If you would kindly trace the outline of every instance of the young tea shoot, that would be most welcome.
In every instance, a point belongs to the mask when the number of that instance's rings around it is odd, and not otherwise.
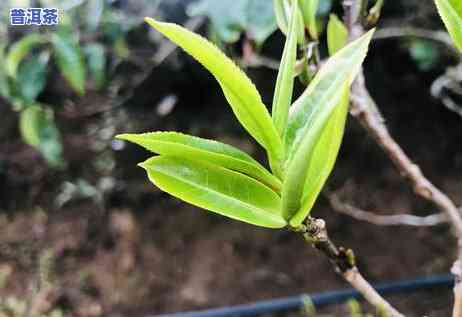
[[[137,134],[120,134],[117,138],[135,143],[156,154],[139,165],[146,170],[149,179],[162,190],[188,203],[224,216],[258,226],[270,228],[298,227],[310,213],[314,203],[333,168],[340,146],[348,110],[349,89],[365,58],[373,30],[345,46],[347,35],[346,30],[338,19],[331,17],[328,30],[328,44],[331,55],[319,70],[303,93],[293,102],[293,92],[297,52],[303,17],[313,26],[312,18],[300,10],[297,1],[292,1],[289,17],[285,24],[287,36],[276,82],[271,115],[267,110],[256,87],[243,71],[214,45],[204,38],[176,24],[160,22],[150,18],[145,19],[147,23],[183,49],[200,63],[213,75],[220,85],[223,93],[237,119],[246,131],[266,150],[270,170],[239,149],[219,142],[175,132],[156,132]],[[317,32],[312,27],[312,38]]]

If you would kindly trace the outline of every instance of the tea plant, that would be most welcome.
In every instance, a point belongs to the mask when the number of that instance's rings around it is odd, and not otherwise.
[[[296,59],[298,18],[292,18],[276,84],[271,117],[262,101],[259,94],[252,82],[236,65],[207,40],[175,24],[163,23],[147,18],[148,23],[180,46],[208,69],[218,81],[228,102],[240,123],[255,140],[266,150],[271,172],[245,153],[226,144],[174,132],[159,132],[140,134],[123,134],[118,137],[138,144],[159,155],[149,159],[140,165],[146,170],[151,181],[163,190],[185,201],[208,210],[255,225],[272,228],[298,227],[309,214],[311,208],[334,164],[341,141],[348,106],[348,89],[365,58],[372,31],[339,51],[326,62],[303,94],[291,105],[294,80],[294,67]],[[293,4],[292,16],[298,17],[298,6]]]
[[[193,205],[241,221],[268,228],[285,228],[302,233],[305,239],[328,256],[338,272],[385,316],[403,316],[379,295],[359,273],[351,250],[336,247],[329,239],[323,221],[309,217],[312,207],[334,165],[342,139],[350,98],[350,87],[357,74],[360,78],[353,90],[357,95],[352,100],[352,112],[414,186],[416,193],[431,201],[448,214],[458,236],[462,221],[452,201],[430,183],[389,134],[373,100],[365,88],[361,67],[374,30],[363,33],[363,24],[374,24],[379,16],[384,1],[377,1],[368,12],[367,1],[344,1],[345,25],[334,15],[330,16],[327,26],[327,42],[330,57],[322,63],[307,52],[307,45],[319,42],[319,24],[316,18],[318,1],[294,1],[274,0],[275,16],[278,26],[287,36],[276,82],[271,114],[266,109],[257,90],[248,77],[216,47],[203,38],[177,25],[146,18],[146,22],[182,48],[211,72],[221,86],[224,95],[241,125],[266,151],[269,170],[242,151],[222,143],[174,132],[157,132],[138,134],[121,134],[118,138],[138,144],[157,155],[140,164],[146,171],[149,179],[162,190]],[[462,41],[461,24],[462,9],[456,0],[435,0],[439,11],[456,45],[460,47]],[[296,100],[292,101],[295,76],[308,84],[306,89]],[[460,297],[456,287],[455,316],[461,315],[457,308]],[[347,44],[349,36],[363,35]],[[296,63],[303,63],[303,70],[297,71]],[[297,47],[303,48],[297,55]]]
[[[302,233],[307,241],[324,250],[347,280],[354,285],[375,305],[400,316],[394,309],[373,290],[357,271],[351,251],[335,248],[325,234],[324,222],[308,217],[313,205],[334,165],[342,139],[348,107],[350,85],[360,70],[372,36],[373,30],[344,47],[346,40],[346,28],[332,16],[329,26],[328,46],[332,56],[322,65],[301,96],[292,102],[293,89],[297,56],[297,45],[304,28],[313,24],[305,25],[297,1],[292,1],[291,10],[287,23],[287,37],[276,82],[271,116],[262,101],[259,93],[249,78],[215,46],[202,37],[175,24],[159,22],[147,17],[146,22],[177,44],[209,70],[221,86],[224,95],[241,125],[266,150],[270,171],[243,151],[226,144],[175,132],[157,132],[138,134],[122,134],[117,138],[139,144],[157,155],[139,165],[145,169],[150,180],[162,190],[182,200],[207,210],[254,225],[270,228],[285,228]]]

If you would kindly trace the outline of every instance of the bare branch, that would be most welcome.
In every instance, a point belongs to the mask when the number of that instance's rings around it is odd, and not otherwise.
[[[353,85],[352,84],[350,113],[355,117],[374,139],[377,143],[384,151],[400,172],[402,176],[406,178],[412,186],[416,194],[429,201],[435,204],[440,210],[446,214],[453,229],[453,232],[458,241],[458,260],[453,264],[452,273],[456,276],[456,281],[454,289],[455,298],[454,305],[453,317],[462,317],[462,274],[462,215],[450,198],[427,179],[419,168],[407,155],[392,137],[384,123],[384,119],[378,110],[377,106],[365,86],[364,75],[361,71]],[[353,10],[358,6],[353,4],[359,2],[359,0],[346,0],[344,4],[346,11],[345,18],[345,22],[350,32],[350,38],[353,39],[361,35],[364,31],[358,20],[352,21],[351,17],[355,15],[347,10]]]
[[[265,67],[272,70],[278,70],[280,65],[279,61],[259,54],[255,52],[245,58],[243,58],[239,61],[239,65],[245,68],[250,67]]]
[[[462,106],[457,104],[450,96],[449,92],[457,96],[462,96],[462,62],[456,66],[447,68],[446,72],[433,81],[430,91],[433,97],[440,99],[443,104],[450,110],[456,113],[462,117]]]
[[[298,228],[298,232],[302,234],[306,242],[309,243],[324,254],[332,264],[337,272],[354,288],[363,295],[364,298],[378,310],[385,312],[387,316],[394,317],[405,317],[400,313],[374,289],[368,281],[362,276],[355,263],[355,258],[351,249],[346,249],[342,247],[337,247],[330,239],[325,224],[323,220],[309,217],[306,222],[306,226],[304,225]]]
[[[454,229],[456,236],[462,238],[462,218],[460,212],[450,198],[435,186],[425,177],[420,169],[407,155],[391,136],[388,131],[384,123],[384,119],[377,109],[377,106],[367,90],[365,86],[363,74],[359,74],[357,79],[353,85],[352,90],[351,105],[350,112],[370,134],[393,162],[402,176],[406,178],[412,186],[416,194],[433,203],[442,211],[446,213]]]
[[[337,212],[348,215],[358,220],[365,221],[376,225],[387,226],[398,226],[402,225],[411,226],[417,226],[421,227],[426,226],[433,226],[445,223],[447,223],[447,217],[445,213],[438,213],[422,217],[409,214],[382,215],[369,211],[364,210],[350,204],[342,201],[336,193],[325,193],[328,199],[332,208]]]
[[[415,37],[429,40],[433,41],[438,42],[447,46],[454,52],[459,56],[457,49],[455,48],[451,39],[447,32],[441,31],[430,30],[421,28],[404,26],[402,27],[385,27],[376,31],[373,38],[377,40],[384,39],[403,37]]]

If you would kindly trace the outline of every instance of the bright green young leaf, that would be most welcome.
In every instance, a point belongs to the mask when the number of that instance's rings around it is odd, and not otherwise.
[[[140,165],[147,171],[149,179],[162,190],[182,200],[194,205],[234,219],[259,226],[273,228],[282,228],[287,224],[280,214],[280,197],[270,189],[261,183],[245,175],[208,163],[175,157],[159,156],[147,160]]]
[[[282,200],[285,219],[289,219],[300,209],[304,186],[314,147],[318,139],[322,134],[330,117],[340,102],[343,95],[343,89],[345,85],[349,86],[358,72],[365,57],[373,32],[371,31],[355,41],[346,46],[328,60],[322,67],[305,91],[292,106],[284,140],[286,149],[286,160],[285,164],[286,176],[283,186]]]
[[[22,137],[25,142],[39,150],[47,162],[50,166],[58,168],[63,165],[62,154],[62,145],[61,145],[59,132],[54,122],[52,109],[44,109],[40,106],[34,105],[26,108],[21,112],[19,126]]]
[[[291,8],[288,0],[273,0],[273,5],[277,24],[282,33],[287,36],[287,34],[290,24]],[[297,14],[297,42],[301,45],[305,43],[305,27],[303,19],[303,15],[300,9],[298,7]]]
[[[214,45],[202,37],[178,25],[171,23],[162,23],[150,18],[145,18],[146,22],[181,47],[198,61],[213,74],[222,88],[225,96],[232,108],[238,120],[249,133],[267,150],[270,157],[275,161],[279,161],[282,156],[282,143],[265,105],[263,104],[259,93],[249,78],[227,57]]]
[[[66,32],[54,33],[52,36],[52,41],[57,65],[65,79],[66,79],[72,88],[80,95],[84,95],[85,76],[86,78],[84,60],[78,44],[71,35]]]
[[[152,132],[154,133],[132,134],[126,134],[118,135],[117,138],[129,141],[137,144],[156,154],[183,157],[188,157],[213,164],[248,175],[260,181],[278,192],[281,190],[281,182],[250,156],[242,151],[229,145],[212,140],[205,139],[175,132]]]
[[[462,2],[459,0],[449,0],[450,3],[459,16],[462,17]]]
[[[339,19],[335,14],[330,14],[329,21],[327,27],[327,40],[329,55],[333,55],[339,50],[344,47],[347,41],[348,37],[348,31],[343,23]]]
[[[18,67],[23,58],[35,47],[43,42],[43,39],[41,35],[37,33],[32,33],[25,36],[11,46],[5,59],[5,67],[8,75],[12,77],[12,78],[16,78],[17,72]]]
[[[297,5],[298,10],[297,11],[298,22],[297,29],[297,40],[298,44],[303,45],[305,44],[305,27],[303,19],[303,15],[299,7]],[[287,19],[289,20],[289,16]]]
[[[286,16],[285,9],[285,1],[287,0],[273,0],[273,5],[277,24],[282,33],[287,34],[288,28],[288,20]]]
[[[320,137],[317,141],[312,154],[311,159],[307,173],[302,198],[301,207],[297,213],[290,219],[291,226],[296,227],[302,223],[312,208],[334,166],[340,147],[344,131],[345,124],[348,112],[349,98],[349,89],[346,85],[343,89],[344,93],[338,105],[335,106],[335,109],[328,121],[325,128]]]
[[[303,15],[304,23],[307,28],[311,38],[317,40],[318,38],[318,34],[316,17],[317,9],[318,11],[319,0],[300,0],[301,10]]]
[[[296,16],[298,8],[297,1],[294,1],[290,22],[290,29],[285,44],[277,78],[272,108],[272,118],[278,132],[283,136],[287,121],[289,109],[292,100],[294,81],[294,76],[297,53],[297,23]]]
[[[439,13],[444,23],[456,46],[462,53],[462,5],[459,0],[435,0],[436,5]]]
[[[97,89],[101,89],[105,82],[105,75],[106,59],[105,55],[104,46],[98,43],[89,43],[82,49],[85,55],[87,60],[88,69],[93,79]]]
[[[19,67],[17,78],[17,82],[21,93],[22,98],[24,99],[25,103],[29,104],[33,103],[45,87],[46,83],[47,71],[46,73],[49,57],[49,52],[44,52],[37,56],[33,56],[28,60],[24,61]]]

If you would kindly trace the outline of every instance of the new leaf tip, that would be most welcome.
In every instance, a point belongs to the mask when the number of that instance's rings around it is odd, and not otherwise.
[[[125,134],[119,134],[115,135],[115,137],[113,138],[121,140],[130,141],[131,137],[130,138],[131,134],[123,133]]]
[[[155,28],[156,28],[162,23],[150,17],[146,17],[145,16],[144,21],[147,23],[151,26]]]

